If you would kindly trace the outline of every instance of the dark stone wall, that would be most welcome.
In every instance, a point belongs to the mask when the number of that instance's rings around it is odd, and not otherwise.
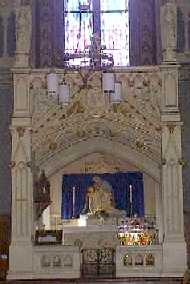
[[[0,215],[6,215],[4,214],[10,215],[11,205],[11,171],[10,167],[11,155],[11,137],[10,133],[9,128],[11,122],[11,118],[13,101],[12,77],[10,70],[6,69],[0,69]]]
[[[181,112],[181,118],[183,123],[182,132],[182,156],[184,160],[183,175],[184,202],[184,224],[185,236],[187,243],[188,265],[190,268],[190,65],[187,65],[182,67],[180,71],[179,90],[179,101]]]
[[[157,64],[156,51],[157,46],[156,41],[157,43],[156,34],[156,20],[155,14],[156,10],[155,5],[155,0],[146,0],[142,1],[136,0],[130,0],[129,3],[129,15],[130,22],[129,20],[130,38],[130,66],[149,65],[153,65]]]

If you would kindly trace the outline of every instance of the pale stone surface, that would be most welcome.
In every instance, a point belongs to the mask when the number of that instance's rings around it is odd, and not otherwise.
[[[166,65],[161,68],[162,87],[162,113],[156,116],[152,113],[148,113],[149,117],[154,117],[157,122],[157,127],[162,130],[162,194],[158,191],[160,195],[156,197],[161,201],[160,209],[157,203],[157,212],[158,222],[161,232],[159,237],[162,242],[164,236],[163,256],[169,259],[172,254],[172,250],[176,245],[176,251],[175,258],[170,262],[170,266],[162,267],[161,263],[164,259],[160,259],[161,253],[159,248],[156,258],[159,260],[150,272],[145,266],[145,271],[137,273],[137,277],[148,276],[163,276],[165,275],[181,276],[185,270],[186,264],[185,255],[184,260],[178,267],[178,259],[185,254],[185,244],[183,234],[183,212],[181,166],[181,126],[180,117],[178,111],[178,89],[177,85],[178,75],[178,71],[177,66],[172,66]],[[79,133],[77,143],[70,142],[72,146],[64,149],[60,148],[55,145],[50,144],[52,150],[51,157],[43,156],[42,161],[38,160],[41,154],[37,157],[38,165],[45,168],[48,175],[53,175],[62,169],[65,166],[83,157],[92,153],[102,152],[107,155],[111,154],[120,159],[127,160],[160,182],[160,168],[159,160],[154,155],[160,153],[158,149],[153,153],[151,158],[145,155],[146,147],[142,149],[142,144],[137,143],[134,149],[125,144],[121,144],[121,136],[116,142],[111,138],[109,130],[105,124],[99,128],[96,121],[94,126],[90,125],[90,132],[94,137],[88,137],[88,126],[87,124],[83,134]],[[19,89],[19,83],[15,89],[16,100],[14,117],[12,125],[14,135],[13,138],[13,160],[16,164],[23,160],[28,165],[24,172],[23,181],[27,181],[30,194],[32,194],[31,179],[27,178],[31,158],[31,136],[36,148],[42,146],[46,133],[42,132],[37,135],[30,132],[30,122],[31,110],[34,92],[28,92],[32,76],[25,70],[20,69],[15,76],[16,81],[21,78],[25,78],[23,87]],[[92,228],[88,227],[87,230],[76,229],[65,232],[65,236],[68,236],[67,243],[72,245],[76,243],[96,247],[109,245],[116,238],[115,231],[109,230],[109,234],[103,229]],[[13,239],[23,241],[31,237],[32,229],[32,222],[31,218],[25,210],[25,202],[29,202],[22,194],[22,181],[19,186],[20,179],[13,175],[14,185],[17,180],[17,190],[19,195],[19,199],[12,202],[18,202],[17,210],[20,214],[13,214]],[[35,119],[44,119],[43,108],[37,113],[33,112],[32,125],[38,128]],[[122,273],[122,277],[132,276],[136,272],[135,268],[129,273],[127,269],[120,268]],[[56,111],[57,107],[50,99],[47,106],[44,102],[43,107],[47,107],[46,111],[52,107],[52,111]],[[157,136],[152,138],[157,146],[161,147],[161,138],[158,133]],[[138,84],[136,80],[136,96],[142,87],[140,78],[136,75],[138,79]],[[33,275],[33,265],[30,273],[23,270],[23,277]],[[17,251],[11,246],[13,254],[12,259],[17,256]],[[84,133],[90,140],[79,140]],[[73,119],[73,128],[69,130],[75,133],[76,124]],[[60,124],[60,120],[55,120],[54,128]],[[28,226],[27,232],[24,229],[23,220]],[[16,231],[14,231],[14,224],[19,224]],[[22,230],[24,233],[24,239],[19,235]],[[116,262],[116,270],[119,269],[119,262]],[[170,90],[169,86],[172,80],[173,87]],[[174,274],[173,272],[177,265],[178,269]],[[28,264],[30,267],[31,260],[29,257]],[[139,104],[136,101],[136,107],[140,108]],[[48,126],[45,122],[42,129]],[[79,112],[71,114],[75,117]],[[137,111],[136,118],[140,122]],[[161,211],[164,210],[163,221]],[[18,171],[21,176],[23,171]],[[155,80],[151,82],[155,86]],[[43,273],[38,275],[45,277]],[[121,76],[126,76],[123,72]],[[133,93],[130,94],[132,100]],[[60,112],[64,112],[61,108]],[[87,119],[85,115],[83,119]],[[22,206],[18,206],[21,202]],[[53,277],[53,274],[48,277]],[[132,75],[131,80],[134,79]],[[113,119],[115,115],[113,112]]]
[[[119,277],[131,277],[135,274],[136,277],[160,277],[162,274],[163,265],[162,262],[162,246],[158,246],[154,245],[156,246],[142,247],[130,247],[118,246],[116,249],[116,276]],[[145,261],[147,253],[152,255],[154,259],[154,265],[147,266]],[[124,265],[124,260],[125,256],[133,258],[132,259],[132,265],[128,266]],[[136,258],[139,258],[139,255],[143,260],[143,264],[141,265],[136,265],[135,262]]]
[[[121,81],[123,100],[120,105],[110,106],[102,93],[101,86],[101,72],[95,72],[91,75],[83,70],[64,74],[63,71],[57,70],[60,82],[64,78],[69,82],[73,98],[69,105],[61,108],[57,104],[57,99],[47,96],[45,85],[48,70],[27,70],[29,46],[31,33],[30,24],[30,17],[26,19],[24,11],[30,16],[29,7],[24,6],[20,11],[17,18],[22,32],[18,35],[17,51],[21,51],[17,58],[17,66],[25,68],[14,69],[15,95],[15,100],[12,124],[13,142],[12,161],[13,197],[12,220],[12,243],[10,249],[10,265],[9,278],[56,278],[53,269],[47,275],[47,268],[58,268],[57,275],[61,278],[71,278],[80,276],[80,265],[79,254],[72,245],[70,249],[69,254],[65,259],[65,247],[60,247],[60,253],[54,248],[36,248],[32,246],[33,226],[33,178],[31,168],[33,162],[31,152],[35,150],[36,158],[36,165],[45,168],[48,175],[52,176],[69,164],[85,156],[96,152],[114,156],[118,159],[125,160],[152,177],[158,183],[162,184],[162,193],[158,191],[157,197],[161,205],[155,205],[161,231],[160,239],[164,241],[163,246],[135,248],[118,247],[116,251],[116,273],[118,277],[136,276],[141,277],[166,276],[181,276],[186,267],[183,221],[181,135],[181,125],[178,104],[178,65],[165,65],[161,67],[141,68],[115,70],[116,80]],[[67,243],[75,244],[80,241],[87,246],[105,246],[116,239],[115,229],[111,226],[106,232],[106,226],[93,225],[83,229],[79,228],[66,229],[64,238],[68,235]],[[175,20],[176,8],[174,4],[170,2],[163,8],[163,12],[166,17],[166,29],[168,37],[163,33],[165,48],[164,58],[165,62],[175,62],[175,35],[176,31]],[[155,265],[149,267],[143,264],[143,268],[132,267],[130,271],[123,266],[122,259],[129,250],[135,259],[141,253],[145,259],[147,253],[151,251],[155,259]],[[22,247],[29,253],[22,267]],[[70,270],[59,271],[58,267],[65,261]],[[71,265],[73,258],[77,259],[76,265]],[[184,255],[184,261],[179,263],[179,259]],[[171,258],[175,246],[176,250],[173,259]],[[170,264],[166,265],[167,260]],[[162,209],[164,213],[162,218]]]
[[[187,263],[185,251],[186,251],[186,244],[184,238],[183,202],[182,166],[183,162],[182,160],[181,143],[181,128],[182,124],[180,121],[180,115],[178,107],[178,76],[176,76],[175,83],[176,87],[172,86],[176,91],[174,97],[174,92],[170,89],[166,87],[163,91],[163,97],[165,98],[162,103],[162,113],[161,120],[163,121],[162,132],[162,199],[164,212],[163,217],[164,238],[163,241],[163,276],[175,276],[178,274],[182,276],[185,271]],[[171,73],[176,72],[176,65],[167,70],[167,67],[163,69],[164,74],[163,78],[165,87],[168,84],[164,82],[171,79],[168,77],[165,72]],[[168,104],[169,97],[172,97],[173,104]],[[178,111],[173,111],[175,107]]]
[[[11,264],[11,270],[9,270],[8,279],[12,280],[13,279],[53,279],[70,278],[72,279],[80,277],[80,256],[78,247],[62,246],[37,246],[30,249],[32,250],[27,249],[30,247],[23,247],[23,249],[20,247],[18,251],[11,249],[11,253],[13,253],[13,257],[18,257],[17,260],[11,257],[11,261],[14,261]],[[29,259],[29,255],[33,257]]]
[[[117,237],[117,223],[116,225],[117,220],[115,218],[109,217],[105,220],[100,220],[94,217],[90,220],[87,220],[87,225],[85,226],[81,226],[63,225],[63,244],[66,245],[76,245],[76,244],[80,246],[80,248],[94,248],[107,247],[111,247],[115,248],[118,244],[119,246],[119,241]]]
[[[161,26],[162,48],[163,54],[163,61],[169,62],[176,61],[176,54],[177,34],[177,7],[174,1],[169,1],[161,7],[161,22],[160,20]]]

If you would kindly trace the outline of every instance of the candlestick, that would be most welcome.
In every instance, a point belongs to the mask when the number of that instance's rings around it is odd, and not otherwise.
[[[132,185],[129,185],[129,187],[130,193],[129,191],[130,195],[130,203],[132,203]]]
[[[132,185],[129,185],[129,193],[130,207],[130,217],[132,217],[133,211],[132,213],[133,209],[133,204],[132,191]]]
[[[73,212],[72,213],[74,214],[72,214],[74,218],[75,212],[75,187],[73,187],[73,193],[72,191],[73,195],[72,198],[73,196],[73,201],[72,199],[73,203]]]

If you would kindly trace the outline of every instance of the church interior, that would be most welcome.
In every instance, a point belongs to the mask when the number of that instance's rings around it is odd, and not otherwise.
[[[0,281],[33,281],[30,283],[51,283],[59,279],[63,283],[137,283],[190,283],[190,143],[190,95],[190,0],[0,0],[0,273]]]

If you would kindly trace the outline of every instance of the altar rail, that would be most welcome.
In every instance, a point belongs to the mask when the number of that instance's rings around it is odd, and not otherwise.
[[[118,246],[116,249],[116,277],[133,277],[134,275],[138,277],[159,277],[162,269],[162,246],[158,245],[154,245],[156,246],[140,247],[136,247]]]
[[[35,278],[41,279],[45,279],[78,278],[80,277],[80,259],[79,248],[72,246],[67,246],[58,245],[54,246],[34,246],[33,270],[35,271]]]

